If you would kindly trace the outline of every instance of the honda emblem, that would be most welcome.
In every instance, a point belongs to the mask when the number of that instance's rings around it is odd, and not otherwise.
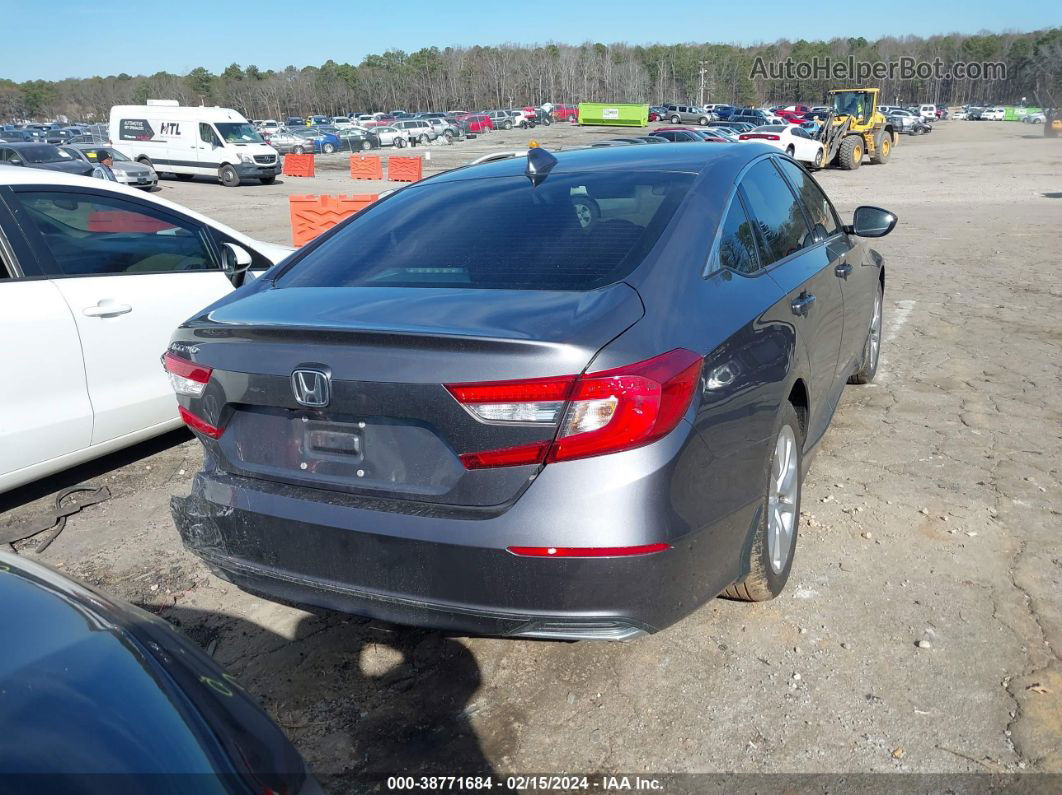
[[[330,401],[330,376],[326,371],[311,369],[298,369],[292,372],[291,380],[294,397],[298,403],[305,406],[319,408],[327,406]]]

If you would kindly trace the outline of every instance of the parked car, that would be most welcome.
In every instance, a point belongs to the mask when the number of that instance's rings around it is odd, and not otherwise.
[[[649,106],[648,121],[652,122],[657,121],[663,121],[666,117],[667,107],[660,105]]]
[[[454,170],[391,194],[303,248],[264,280],[196,315],[175,331],[166,360],[183,410],[207,453],[189,497],[173,497],[174,521],[186,545],[232,583],[272,598],[453,631],[558,639],[626,639],[670,625],[722,591],[744,600],[769,600],[782,590],[794,562],[803,474],[828,426],[845,382],[870,382],[879,366],[884,259],[858,241],[890,232],[897,219],[880,208],[860,207],[845,227],[822,190],[801,166],[766,146],[703,146],[621,146],[550,153],[542,149]],[[395,315],[404,295],[417,309]]]
[[[281,126],[277,120],[269,119],[265,120],[260,120],[256,126],[260,132],[273,131],[279,129]]]
[[[784,106],[775,110],[775,115],[783,119],[788,123],[799,124],[803,119],[804,114],[810,112],[810,108],[805,105],[799,104]]]
[[[820,164],[823,151],[823,143],[812,138],[811,134],[802,128],[784,123],[758,127],[751,131],[739,135],[739,141],[746,142],[765,143],[784,152],[794,159],[806,164]]]
[[[672,105],[670,104],[666,106],[665,119],[672,124],[689,123],[695,123],[704,126],[708,124],[712,119],[712,114],[696,106],[678,105]]]
[[[750,125],[751,129],[769,123],[765,114],[756,114],[740,112],[731,116],[728,120],[729,123],[741,123]]]
[[[937,107],[933,104],[921,104],[917,110],[917,115],[921,117],[922,121],[929,123],[937,119]]]
[[[396,148],[402,148],[408,145],[409,141],[407,130],[401,130],[393,126],[372,127],[372,131],[378,138],[381,146],[393,146]]]
[[[0,767],[10,792],[92,792],[95,781],[110,781],[106,788],[115,792],[158,792],[162,781],[211,782],[206,788],[214,792],[317,794],[323,792],[286,736],[232,675],[221,669],[210,656],[164,620],[22,556],[0,551],[0,629],[5,639],[5,665],[0,667],[4,725],[17,728],[0,740]],[[63,754],[49,753],[48,748],[61,748]]]
[[[260,273],[292,250],[258,241],[175,204],[117,183],[36,169],[0,168],[0,256],[0,335],[19,344],[8,346],[4,361],[10,372],[33,372],[34,389],[0,389],[0,492],[179,427],[167,378],[159,366],[159,354],[177,323],[232,291],[248,267]]]
[[[312,148],[311,152],[318,153],[331,154],[340,148],[340,140],[334,131],[311,126],[297,128],[291,128],[290,133],[307,141]]]
[[[906,134],[913,134],[916,126],[921,122],[920,118],[909,111],[901,109],[891,109],[887,115],[887,119],[892,123],[894,129],[898,132]]]
[[[491,121],[492,125],[492,129],[499,129],[508,130],[513,128],[513,121],[510,113],[506,110],[498,109],[500,110],[485,111],[481,114],[487,116]]]
[[[299,117],[290,116],[286,118],[284,126],[291,127],[300,126],[304,126],[306,122],[305,118]]]
[[[983,120],[1003,121],[1005,118],[1005,109],[1001,106],[995,106],[997,107],[986,108],[981,112],[980,117]]]
[[[298,154],[311,153],[315,151],[314,142],[303,135],[296,135],[291,128],[281,127],[268,134],[268,144],[281,154],[293,153]],[[305,128],[295,128],[301,130]]]
[[[153,168],[130,160],[112,147],[89,144],[79,144],[60,147],[66,152],[94,167],[99,161],[100,152],[105,152],[112,157],[112,171],[118,183],[142,189],[149,190],[157,186],[158,178]]]
[[[568,122],[578,119],[578,105],[559,103],[554,103],[550,112],[554,121],[559,122]]]
[[[487,114],[456,114],[455,116],[465,127],[465,133],[481,134],[489,132],[494,129],[494,125],[492,117]]]
[[[410,142],[417,142],[425,144],[439,137],[439,132],[427,119],[404,119],[394,122],[391,126],[404,132]]]
[[[93,169],[91,165],[52,144],[44,143],[6,142],[0,146],[0,165],[25,167],[86,176],[91,175]]]
[[[704,143],[705,139],[698,135],[696,129],[690,129],[687,127],[657,127],[652,134],[658,138],[664,138],[673,143]]]
[[[337,134],[340,141],[341,148],[347,151],[362,150],[368,150],[381,147],[380,140],[376,131],[358,127],[352,127],[345,129],[340,129]]]
[[[1044,111],[1037,111],[1039,112],[1027,113],[1021,117],[1021,120],[1026,123],[1035,124],[1043,124],[1046,119],[1046,115]]]

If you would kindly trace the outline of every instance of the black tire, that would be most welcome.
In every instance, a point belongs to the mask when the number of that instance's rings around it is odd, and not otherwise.
[[[857,135],[849,135],[843,140],[838,153],[837,161],[841,168],[847,170],[853,170],[858,169],[861,164],[864,148],[863,139]]]
[[[883,135],[876,149],[875,153],[870,156],[870,162],[873,164],[883,164],[887,163],[891,154],[893,142],[892,135],[887,133]]]
[[[335,146],[331,142],[327,142],[322,145],[322,152],[326,154],[330,154],[335,152]]]
[[[503,125],[503,129],[507,130],[511,130],[513,125],[511,121],[506,121]]]
[[[181,173],[175,175],[178,180],[183,181],[191,181],[194,179],[194,175],[190,174]]]
[[[706,117],[701,117],[698,121],[698,123],[702,126],[706,126],[708,125],[710,120]]]
[[[545,126],[549,126],[553,123],[549,116],[547,116],[542,119],[541,123]]]
[[[366,150],[370,150],[372,147],[372,142],[366,139],[361,142],[360,147],[363,151]]]
[[[408,144],[405,138],[401,136],[398,136],[394,139],[393,144],[395,147],[400,149],[405,147]]]
[[[277,177],[273,176],[266,176],[259,178],[261,184],[265,185],[269,185],[274,183]]]
[[[681,122],[681,118],[680,116],[676,114],[677,115],[672,115],[670,118],[670,122],[673,124],[677,124]]]
[[[424,144],[428,144],[430,141],[429,135],[421,133],[418,138],[419,143]]]
[[[859,368],[848,378],[848,383],[857,385],[868,384],[874,380],[879,365],[883,323],[883,289],[879,281],[875,298],[875,303]]]
[[[758,520],[748,550],[748,572],[740,579],[726,588],[722,595],[737,600],[755,602],[767,601],[778,596],[784,588],[791,571],[798,539],[802,478],[801,474],[802,464],[803,433],[799,418],[793,405],[785,400],[780,408],[769,446],[763,477],[765,489]],[[796,494],[793,507],[792,539],[786,559],[778,569],[771,564],[768,539],[769,529],[768,519],[771,487],[771,480],[774,475],[776,441],[783,432],[784,427],[789,429],[795,442],[792,454],[796,457]]]
[[[240,178],[233,166],[226,164],[219,168],[218,175],[221,184],[226,187],[236,187],[240,185]]]
[[[300,155],[305,153],[305,148],[302,146],[294,146],[291,151],[294,154],[298,154]]]
[[[790,157],[794,157],[795,153],[795,148],[793,145],[789,145],[784,152]]]
[[[140,164],[148,167],[154,169],[154,165],[150,159],[146,156],[142,156],[136,161]]]

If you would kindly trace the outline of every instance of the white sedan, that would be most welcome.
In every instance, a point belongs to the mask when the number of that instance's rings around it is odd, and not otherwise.
[[[739,135],[739,140],[743,142],[748,141],[767,144],[783,151],[794,159],[806,163],[816,165],[820,162],[823,146],[821,142],[813,138],[811,134],[800,126],[787,124],[774,124],[761,126]]]
[[[261,272],[286,257],[292,249],[258,241],[175,204],[115,183],[49,171],[0,166],[0,335],[5,341],[0,359],[5,388],[0,389],[0,492],[4,491],[181,426],[171,388],[159,361],[175,327],[203,308],[232,292],[249,270]]]

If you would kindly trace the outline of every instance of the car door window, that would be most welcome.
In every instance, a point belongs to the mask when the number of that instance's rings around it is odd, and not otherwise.
[[[747,275],[755,273],[760,267],[755,238],[755,232],[742,203],[739,193],[735,194],[721,227],[716,251],[709,270],[713,272],[720,269],[727,269]]]
[[[220,269],[203,228],[196,223],[139,203],[99,195],[70,192],[19,191],[16,195],[26,217],[39,233],[54,263],[41,262],[48,276],[99,275],[122,273],[149,273],[214,270]]]
[[[817,241],[825,240],[842,230],[834,208],[824,193],[811,177],[799,166],[789,160],[779,160],[778,164],[797,193],[806,211]]]
[[[754,164],[740,182],[748,202],[748,208],[754,219],[763,256],[763,266],[768,266],[814,243],[812,236],[799,203],[787,184],[768,158]]]
[[[221,146],[220,141],[210,125],[205,123],[199,123],[199,133],[201,141],[212,146]]]

